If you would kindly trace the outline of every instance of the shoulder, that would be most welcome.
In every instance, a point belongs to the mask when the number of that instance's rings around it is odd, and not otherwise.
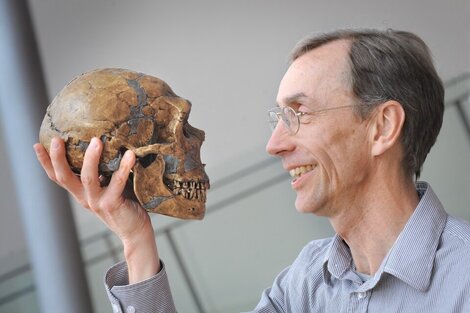
[[[470,307],[470,297],[467,295],[470,288],[470,223],[452,216],[448,216],[446,224],[441,235],[441,239],[435,256],[435,260],[433,268],[433,283],[436,287],[436,294],[442,294],[443,291],[446,304],[453,303],[459,303],[467,308]]]
[[[297,294],[300,298],[303,293],[304,288],[309,288],[313,292],[323,283],[323,267],[326,257],[329,252],[333,238],[327,238],[309,242],[301,251],[293,263],[284,271],[280,275],[278,279],[282,280],[285,285],[285,289],[293,298]]]
[[[449,215],[442,235],[443,236],[443,240],[450,241],[464,249],[470,249],[470,222],[454,217]]]
[[[470,280],[470,223],[464,220],[452,216],[448,216],[447,221],[442,233],[440,243],[436,254],[437,264],[446,264],[448,268],[453,268],[453,271],[461,272],[460,277],[467,276]]]
[[[310,242],[303,248],[294,262],[292,266],[299,266],[308,270],[315,268],[321,269],[326,256],[329,252],[333,237],[315,240]]]

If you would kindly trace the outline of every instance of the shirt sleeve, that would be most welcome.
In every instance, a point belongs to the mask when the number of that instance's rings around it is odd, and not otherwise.
[[[311,312],[312,310],[309,302],[310,298],[305,295],[310,295],[309,284],[304,280],[309,277],[313,274],[310,271],[312,263],[319,264],[321,270],[322,262],[316,262],[318,259],[318,252],[322,246],[329,242],[327,239],[320,241],[313,241],[305,246],[293,263],[278,274],[271,287],[264,291],[258,304],[253,311],[248,313],[275,313],[298,312]]]
[[[163,261],[161,269],[156,275],[146,280],[133,284],[128,284],[128,271],[126,262],[122,261],[109,269],[105,276],[105,285],[108,297],[111,303],[114,313],[172,313],[176,312],[164,264]]]
[[[288,278],[290,271],[290,267],[288,267],[279,274],[274,281],[273,285],[269,288],[263,291],[260,301],[254,310],[246,313],[282,313],[287,312],[286,295],[286,281]]]

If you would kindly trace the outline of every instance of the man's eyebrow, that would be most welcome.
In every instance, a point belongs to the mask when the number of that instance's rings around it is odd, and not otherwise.
[[[290,96],[286,97],[283,99],[283,103],[284,103],[287,105],[297,102],[300,100],[304,100],[309,98],[308,97],[305,93],[301,92]]]

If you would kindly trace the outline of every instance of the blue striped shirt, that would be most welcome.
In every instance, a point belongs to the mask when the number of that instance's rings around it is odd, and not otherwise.
[[[300,313],[354,313],[359,312],[382,313],[395,312],[432,313],[470,313],[470,224],[447,214],[432,189],[425,182],[419,182],[416,187],[420,197],[420,202],[378,270],[375,274],[365,281],[355,272],[349,248],[339,236],[310,242],[301,252],[294,262],[277,276],[271,288],[266,289],[262,294],[260,302],[252,312],[263,313],[285,312]],[[127,275],[125,264],[121,263],[110,269],[107,274],[106,279],[108,294],[113,305],[122,309],[131,306],[136,308],[135,313],[175,312],[167,279],[164,269],[154,277],[144,282],[135,285],[125,286]]]

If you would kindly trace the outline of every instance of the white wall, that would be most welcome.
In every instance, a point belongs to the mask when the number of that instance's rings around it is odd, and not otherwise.
[[[52,98],[71,78],[82,72],[99,67],[124,67],[157,76],[168,82],[178,94],[193,101],[190,123],[207,131],[202,154],[209,175],[213,181],[264,158],[264,145],[269,135],[265,110],[274,104],[278,83],[287,65],[287,55],[295,43],[306,34],[346,27],[370,27],[403,29],[415,32],[427,42],[433,53],[438,70],[444,81],[470,70],[470,6],[468,0],[443,1],[437,0],[359,1],[271,1],[251,0],[229,1],[203,0],[199,1],[53,0],[29,0],[37,33],[49,93]],[[263,288],[270,284],[276,273],[289,263],[308,240],[330,234],[331,230],[325,220],[297,214],[293,206],[293,194],[286,183],[277,185],[258,195],[247,199],[178,231],[176,237],[192,267],[192,272],[199,288],[204,292],[204,305],[213,312],[227,312],[248,308],[254,304]],[[447,205],[458,215],[470,218],[467,208],[469,202],[468,182],[470,147],[456,121],[455,111],[446,113],[444,129],[425,169],[423,177],[430,180]],[[8,176],[0,177],[2,204],[0,223],[0,238],[0,266],[13,258],[12,254],[24,255],[24,241],[14,207],[16,203],[8,186]],[[80,236],[84,238],[104,228],[84,210],[75,208]],[[178,269],[170,265],[169,269],[176,291],[175,297],[182,312],[191,312],[187,290],[180,286]],[[253,175],[244,182],[209,195],[209,204],[259,180],[261,176]],[[163,258],[172,259],[166,240],[163,236],[160,241]],[[96,291],[101,290],[99,274],[105,269],[104,265],[91,277]],[[153,216],[156,227],[171,222],[167,217]],[[280,172],[280,166],[272,166],[262,173],[269,175]],[[94,302],[104,301],[104,294],[99,294]],[[1,169],[7,168],[2,156]]]

